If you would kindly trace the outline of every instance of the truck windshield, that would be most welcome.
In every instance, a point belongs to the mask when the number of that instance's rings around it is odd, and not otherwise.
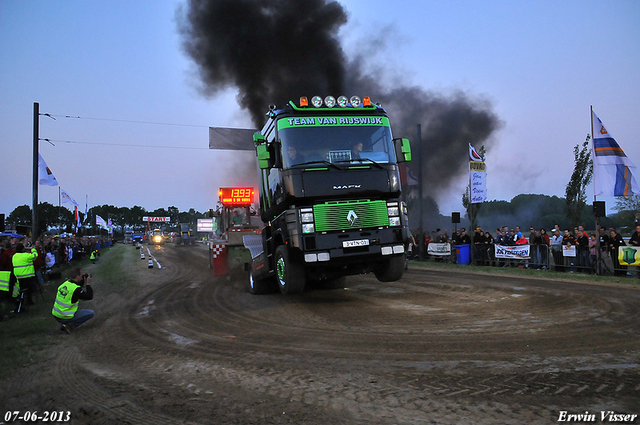
[[[278,121],[278,137],[282,146],[283,165],[286,169],[300,164],[326,161],[332,163],[348,162],[352,161],[360,163],[364,160],[370,160],[376,163],[395,163],[396,159],[392,139],[391,131],[386,117],[307,117],[303,118],[283,118]]]

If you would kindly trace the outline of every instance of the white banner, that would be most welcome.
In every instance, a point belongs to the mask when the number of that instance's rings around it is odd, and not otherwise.
[[[440,256],[444,256],[451,255],[451,245],[448,243],[429,243],[428,246],[428,254],[431,255]]]
[[[517,259],[530,259],[530,245],[509,246],[495,245],[495,254],[496,258]]]
[[[470,193],[471,203],[481,203],[487,201],[486,174],[486,166],[484,162],[476,161],[470,161],[470,173],[471,195]]]
[[[576,257],[576,246],[571,246],[563,245],[563,257]]]
[[[217,222],[212,218],[208,219],[197,219],[197,231],[200,232],[213,232],[213,231],[217,230]]]
[[[143,219],[144,222],[170,222],[170,217],[152,217],[144,216]]]

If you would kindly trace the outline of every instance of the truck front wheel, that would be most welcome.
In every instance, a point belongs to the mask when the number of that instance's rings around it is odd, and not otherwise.
[[[405,261],[405,255],[396,255],[382,261],[380,265],[373,271],[377,279],[382,282],[390,282],[399,280],[402,276],[404,271]]]
[[[285,245],[279,245],[275,251],[276,265],[276,275],[280,291],[285,295],[300,293],[304,290],[305,284],[305,273],[304,266],[294,261],[290,258],[290,249]]]

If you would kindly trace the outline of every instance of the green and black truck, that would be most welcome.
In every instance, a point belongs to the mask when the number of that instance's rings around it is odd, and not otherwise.
[[[254,134],[259,180],[260,213],[264,226],[260,235],[245,237],[244,245],[251,251],[252,261],[249,268],[249,292],[257,294],[280,290],[284,295],[302,292],[309,281],[317,281],[333,287],[343,286],[345,276],[373,272],[379,281],[395,281],[402,277],[405,264],[405,249],[409,237],[406,205],[400,200],[401,186],[398,164],[412,159],[408,139],[394,139],[387,114],[381,106],[372,103],[368,97],[335,98],[314,96],[310,102],[303,96],[298,104],[291,101],[281,107],[270,105],[268,119],[262,130]]]

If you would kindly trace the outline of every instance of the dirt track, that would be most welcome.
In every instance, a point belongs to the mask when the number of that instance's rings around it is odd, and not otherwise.
[[[640,414],[640,291],[636,289],[411,268],[400,282],[381,284],[372,276],[350,277],[345,290],[313,290],[297,296],[250,296],[241,280],[214,279],[208,265],[206,247],[161,246],[148,248],[163,268],[147,269],[145,260],[127,265],[141,283],[134,296],[100,299],[100,279],[96,276],[96,319],[64,338],[66,345],[44,365],[31,368],[9,383],[6,408],[13,410],[70,410],[73,424],[419,424],[557,424],[560,411],[596,414],[599,422],[601,410]],[[140,254],[129,246],[136,261]]]

